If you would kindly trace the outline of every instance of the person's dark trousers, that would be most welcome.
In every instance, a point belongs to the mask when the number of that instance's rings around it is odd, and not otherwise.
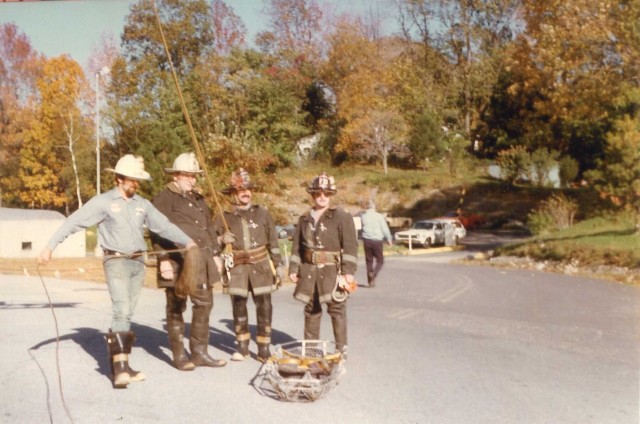
[[[363,239],[368,282],[371,287],[375,284],[375,279],[382,267],[384,262],[383,248],[384,242],[383,240],[379,240]],[[375,260],[375,266],[374,263],[374,258]]]

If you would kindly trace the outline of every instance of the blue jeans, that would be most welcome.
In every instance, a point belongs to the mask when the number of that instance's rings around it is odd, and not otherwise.
[[[144,281],[145,270],[144,263],[140,258],[133,259],[121,258],[108,258],[103,264],[108,288],[112,303],[112,315],[111,331],[115,332],[130,331],[131,321]]]

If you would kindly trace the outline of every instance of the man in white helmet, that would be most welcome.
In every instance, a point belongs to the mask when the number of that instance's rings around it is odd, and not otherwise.
[[[221,281],[218,265],[220,249],[212,222],[212,214],[197,186],[197,176],[203,173],[194,153],[183,153],[176,158],[172,168],[165,168],[165,172],[173,179],[153,198],[153,204],[197,243],[202,253],[200,263],[190,273],[187,256],[178,251],[174,242],[152,232],[151,237],[158,261],[158,286],[166,289],[166,308],[167,330],[170,348],[173,355],[173,363],[176,368],[183,371],[193,370],[197,366],[220,367],[226,365],[226,361],[212,358],[208,353],[209,331],[209,320],[214,301],[212,290],[214,284]],[[183,339],[185,332],[183,314],[187,306],[187,298],[191,298],[192,308],[192,318],[189,339],[191,358],[184,351]],[[181,286],[180,278],[185,278],[186,288]]]
[[[198,245],[177,226],[173,224],[147,200],[136,194],[140,181],[151,180],[150,175],[144,169],[143,158],[128,154],[121,158],[114,169],[106,169],[115,174],[115,188],[93,198],[66,219],[60,228],[55,232],[39,255],[39,263],[45,264],[50,260],[53,250],[69,236],[78,231],[98,224],[98,242],[104,252],[103,263],[106,281],[112,302],[112,318],[111,327],[106,337],[110,358],[113,384],[115,388],[124,388],[132,381],[144,380],[144,375],[131,369],[127,359],[136,336],[131,330],[131,321],[144,281],[145,267],[143,258],[146,247],[144,236],[145,227],[187,249]]]

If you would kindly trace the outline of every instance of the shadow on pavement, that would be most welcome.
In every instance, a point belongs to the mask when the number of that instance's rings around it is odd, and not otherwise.
[[[77,344],[91,356],[96,360],[97,366],[96,370],[110,380],[111,379],[108,355],[104,334],[97,329],[84,327],[73,329],[74,333],[60,336],[59,339],[60,342],[71,340]],[[31,347],[29,350],[36,350],[41,347],[57,342],[55,337],[43,341]]]
[[[76,307],[80,303],[74,302],[52,303],[45,302],[35,303],[20,303],[8,302],[0,301],[0,309],[31,309],[50,308],[52,307],[56,309],[63,308],[71,308]]]
[[[73,341],[95,360],[97,365],[95,370],[110,380],[111,372],[105,337],[105,333],[95,328],[81,327],[72,329],[73,333],[62,335],[58,338],[60,342]],[[133,346],[144,349],[146,353],[173,367],[168,344],[168,339],[166,331],[143,325],[132,323],[131,330],[137,335]],[[231,354],[236,351],[235,338],[233,331],[233,320],[226,319],[220,321],[230,332],[210,327],[210,336],[209,345]],[[280,344],[295,340],[289,334],[276,330],[272,330],[272,344]],[[56,343],[56,337],[52,337],[33,346],[28,350],[36,350],[44,346]],[[253,325],[249,327],[254,341],[257,330],[257,326]],[[185,322],[185,340],[190,333],[190,325]],[[135,357],[131,366],[135,368]]]

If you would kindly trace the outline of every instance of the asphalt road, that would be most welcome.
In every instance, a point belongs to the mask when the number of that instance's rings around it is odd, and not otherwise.
[[[164,293],[157,289],[144,289],[133,329],[139,337],[131,356],[132,366],[145,372],[149,378],[124,390],[112,390],[103,335],[110,323],[110,304],[105,285],[84,282],[45,279],[60,331],[60,344],[56,343],[55,323],[42,283],[38,277],[0,276],[0,376],[0,423],[167,423],[190,422],[236,423],[580,423],[638,423],[640,407],[639,374],[639,311],[640,289],[596,280],[520,270],[509,270],[447,263],[467,252],[452,252],[389,258],[375,288],[361,287],[349,301],[349,356],[341,383],[323,399],[310,403],[280,401],[259,377],[260,363],[251,360],[217,369],[199,368],[192,372],[180,372],[171,367],[164,325]],[[293,299],[291,285],[274,293],[274,345],[302,337],[303,305]],[[212,318],[210,354],[228,359],[234,348],[229,298],[217,292]],[[330,320],[325,314],[321,337],[332,341]],[[255,312],[250,310],[251,331],[255,333]],[[366,281],[361,262],[357,280]],[[55,359],[59,357],[60,381]]]

